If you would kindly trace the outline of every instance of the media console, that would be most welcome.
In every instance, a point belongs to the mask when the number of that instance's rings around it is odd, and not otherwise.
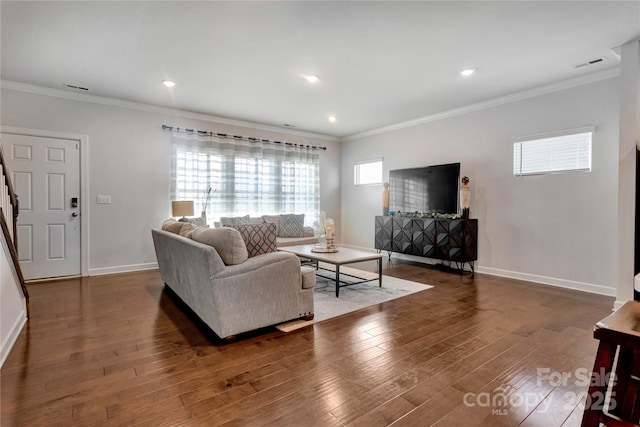
[[[390,254],[394,252],[441,260],[456,264],[458,270],[463,270],[465,262],[469,264],[472,278],[474,274],[474,262],[477,258],[477,238],[478,226],[477,219],[457,219],[419,218],[395,216],[375,216],[375,247],[379,252],[386,251]]]

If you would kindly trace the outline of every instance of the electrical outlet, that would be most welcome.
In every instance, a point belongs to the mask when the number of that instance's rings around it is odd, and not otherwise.
[[[97,198],[97,204],[111,204],[111,196],[109,195],[98,195]]]

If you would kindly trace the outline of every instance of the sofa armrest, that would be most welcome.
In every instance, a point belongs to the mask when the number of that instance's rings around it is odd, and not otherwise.
[[[275,252],[253,257],[239,265],[227,266],[224,272],[212,281],[212,299],[204,304],[219,315],[220,322],[219,329],[222,336],[253,329],[258,325],[265,326],[279,323],[289,320],[306,316],[313,313],[313,288],[303,288],[302,271],[298,257],[291,253]]]

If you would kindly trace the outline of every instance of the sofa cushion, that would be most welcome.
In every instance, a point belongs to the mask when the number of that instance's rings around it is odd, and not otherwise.
[[[318,243],[319,239],[316,237],[289,238],[284,238],[278,237],[277,240],[277,246],[280,247],[292,246],[305,245],[310,245]]]
[[[244,215],[246,216],[238,217],[221,217],[220,220],[220,224],[222,227],[236,225],[245,225],[252,224],[253,222],[249,215]]]
[[[248,253],[248,257],[252,257],[263,254],[277,251],[276,238],[276,226],[272,223],[261,223],[263,224],[240,225],[231,226],[239,231],[245,243]]]
[[[280,216],[280,222],[278,232],[278,237],[303,237],[304,233],[304,214],[284,214]]]
[[[191,238],[193,240],[213,247],[219,255],[225,265],[233,265],[240,264],[247,260],[248,256],[247,248],[238,230],[230,227],[212,228],[201,227],[192,231]]]
[[[174,220],[175,219],[168,219],[163,222],[162,227],[161,227],[163,231],[166,231],[171,232],[175,234],[179,234],[183,226],[188,223]]]

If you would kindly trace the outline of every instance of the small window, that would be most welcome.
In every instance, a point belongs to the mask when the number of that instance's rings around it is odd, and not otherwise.
[[[543,137],[538,137],[519,141],[514,143],[514,157],[513,172],[514,176],[561,173],[581,171],[590,173],[592,154],[592,135],[594,127],[553,134],[548,134]]]
[[[382,159],[375,159],[356,163],[354,166],[354,185],[363,185],[382,184]]]

